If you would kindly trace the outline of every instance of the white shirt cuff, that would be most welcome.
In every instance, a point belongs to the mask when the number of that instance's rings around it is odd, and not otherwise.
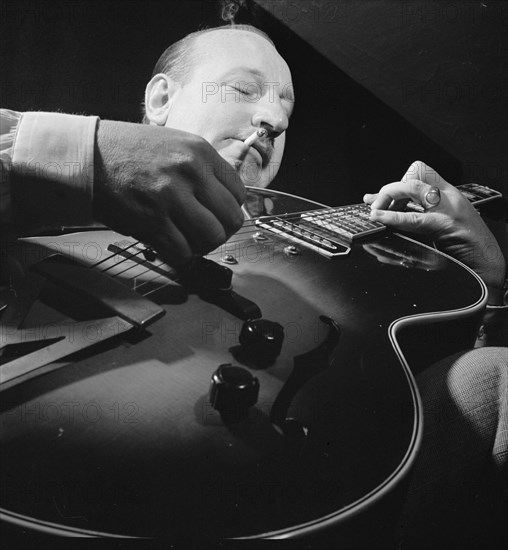
[[[12,221],[23,228],[34,229],[54,228],[67,225],[90,225],[93,221],[93,188],[95,132],[98,117],[89,117],[57,113],[35,112],[22,113],[14,140],[11,168]]]

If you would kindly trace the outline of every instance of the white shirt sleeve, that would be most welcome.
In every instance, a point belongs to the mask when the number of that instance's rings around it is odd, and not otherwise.
[[[9,221],[11,212],[10,183],[9,179],[10,173],[12,154],[12,147],[16,130],[21,114],[17,112],[5,109],[0,109],[0,222],[5,222]]]
[[[95,133],[98,117],[89,117],[57,113],[35,112],[18,113],[7,110],[0,110],[0,149],[1,169],[0,192],[1,202],[0,221],[9,223],[22,232],[59,227],[65,225],[90,225],[93,221],[93,186]]]

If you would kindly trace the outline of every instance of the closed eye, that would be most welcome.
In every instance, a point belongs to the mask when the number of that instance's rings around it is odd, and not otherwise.
[[[236,84],[225,84],[228,88],[233,90],[245,96],[253,96],[254,92],[254,91],[251,87],[247,86],[243,86]]]
[[[233,86],[233,89],[239,92],[244,95],[248,95],[249,93],[249,91],[245,89],[240,88]]]

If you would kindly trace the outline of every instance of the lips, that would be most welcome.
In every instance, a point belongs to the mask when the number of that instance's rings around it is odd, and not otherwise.
[[[248,151],[256,158],[256,162],[264,169],[269,163],[273,153],[273,145],[268,141],[263,141],[259,140],[251,145]],[[228,158],[230,163],[236,166],[244,163],[240,160],[238,164],[233,160],[238,156],[242,155],[242,151],[235,146],[230,151]],[[228,141],[235,144],[239,142],[243,144],[246,138],[239,137],[229,138]],[[250,150],[254,148],[254,151]]]

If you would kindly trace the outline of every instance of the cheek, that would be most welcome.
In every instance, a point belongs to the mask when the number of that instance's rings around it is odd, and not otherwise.
[[[198,135],[207,139],[206,133],[208,129],[213,128],[213,122],[210,118],[214,111],[213,104],[213,98],[204,98],[198,94],[188,94],[181,96],[171,105],[166,123],[167,127],[185,131]]]
[[[206,139],[216,147],[222,147],[225,145],[224,140],[237,136],[245,126],[245,115],[237,114],[237,110],[234,105],[217,102],[217,103],[202,105],[195,109],[192,116],[200,130],[200,135]]]
[[[285,133],[284,133],[276,139],[275,145],[275,149],[271,159],[271,168],[270,175],[274,178],[280,168],[284,152],[285,144]]]

